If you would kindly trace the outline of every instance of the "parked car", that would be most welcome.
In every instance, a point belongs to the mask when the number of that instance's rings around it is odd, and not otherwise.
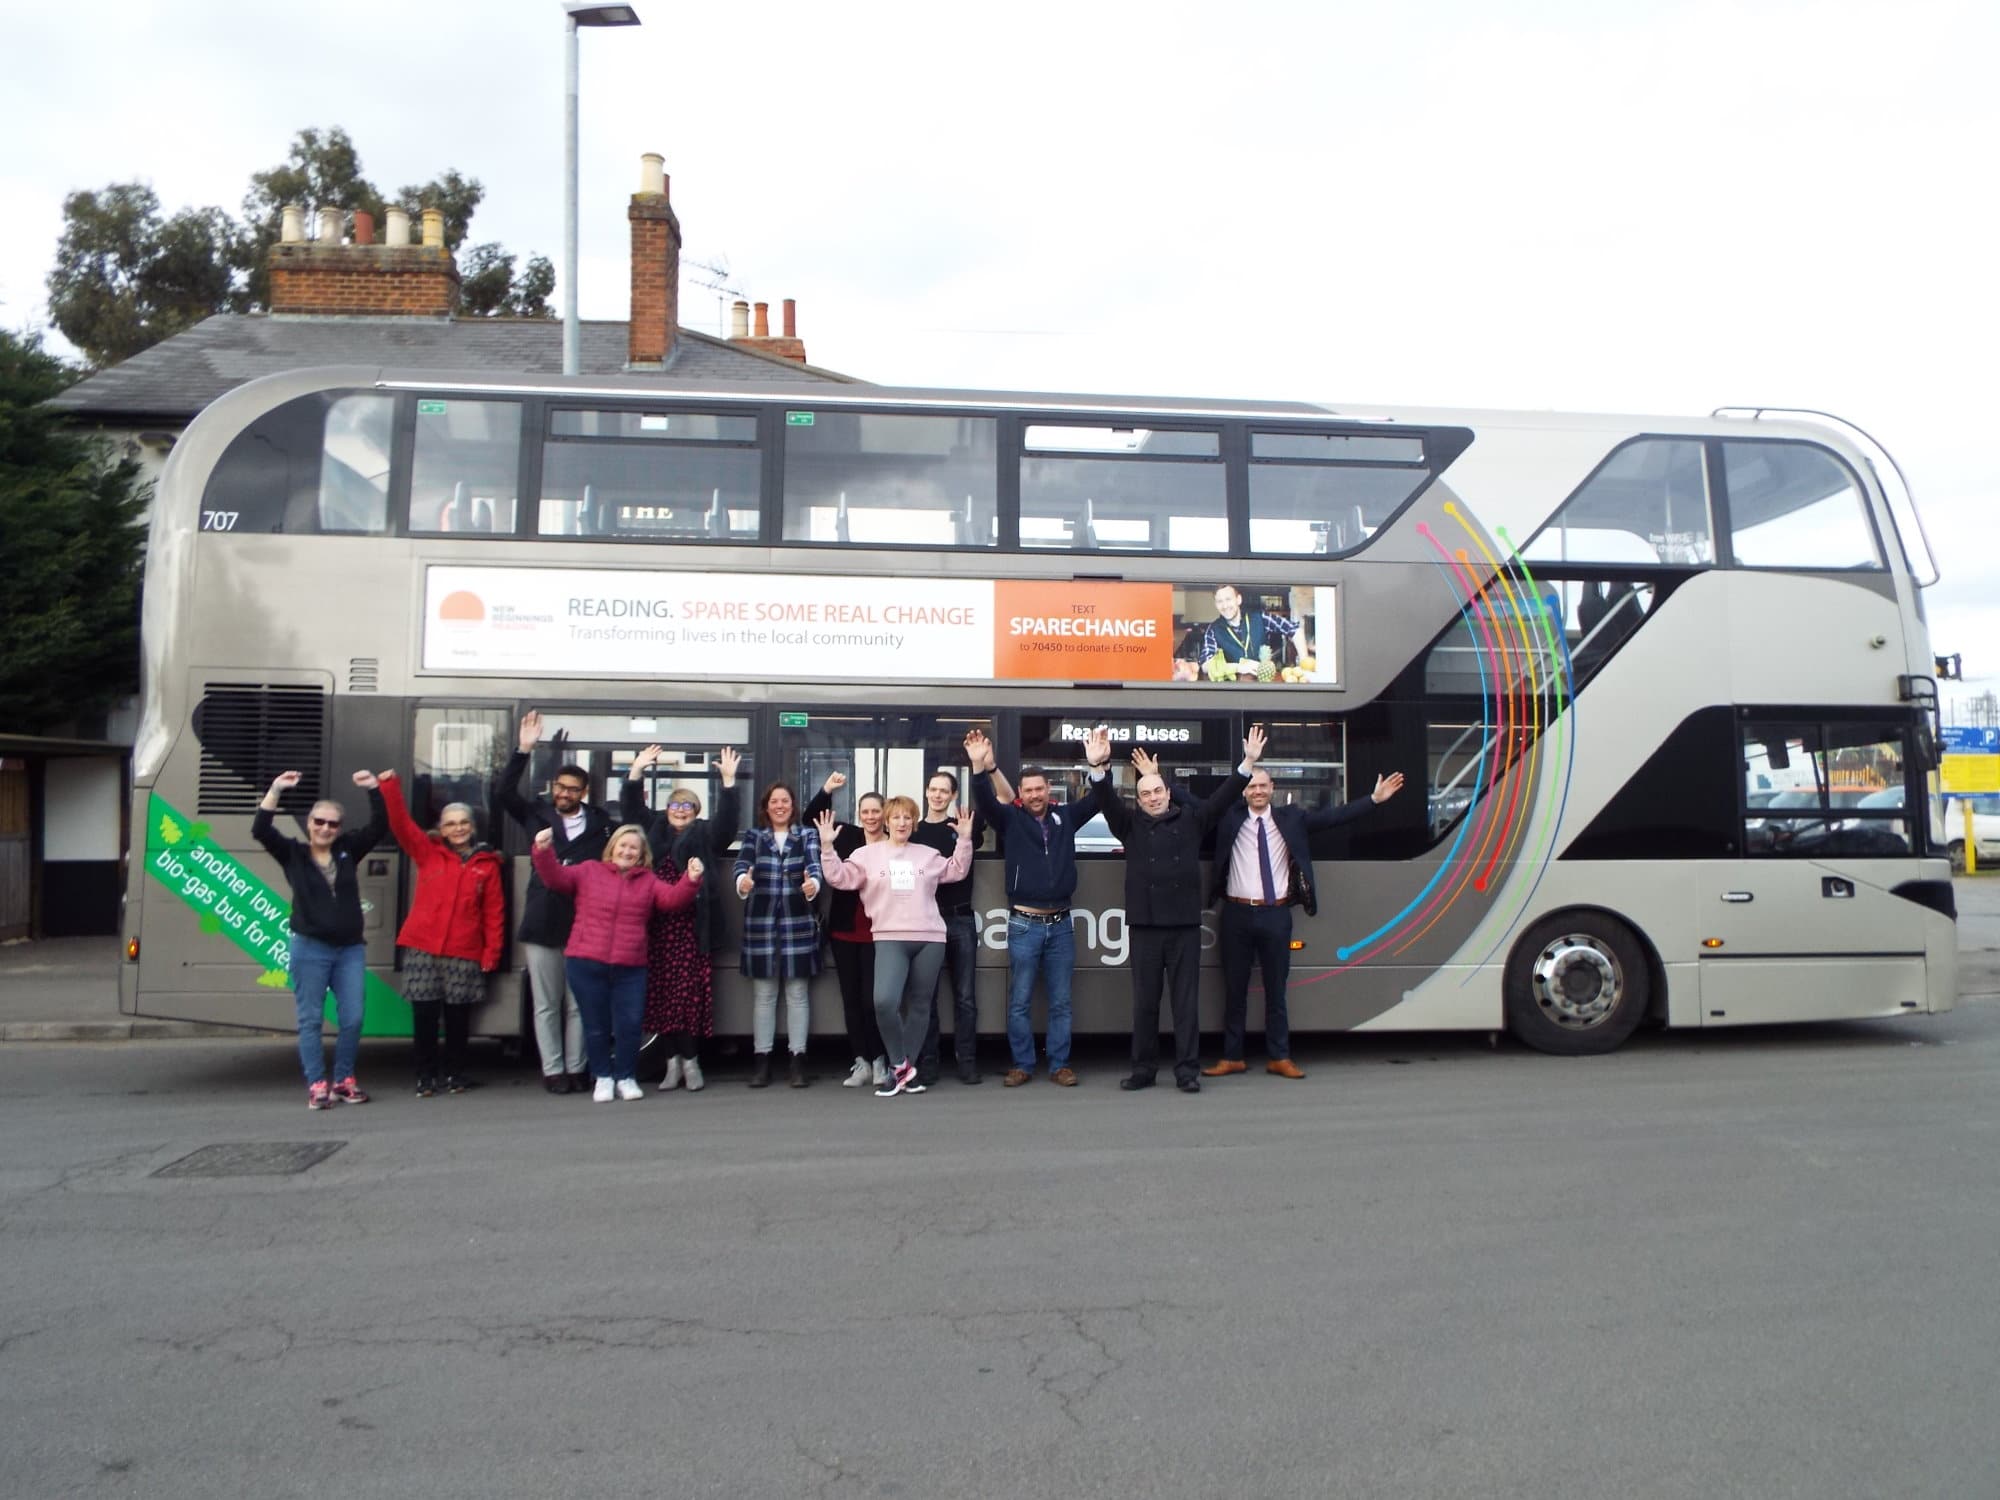
[[[1975,845],[1979,864],[1986,868],[2000,868],[2000,811],[1988,812],[1975,809],[1973,816]],[[1954,872],[1962,872],[1965,866],[1964,819],[1962,798],[1946,797],[1942,822],[1945,847]]]

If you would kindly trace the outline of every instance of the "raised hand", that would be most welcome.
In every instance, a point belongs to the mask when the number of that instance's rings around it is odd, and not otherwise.
[[[1249,728],[1243,742],[1244,758],[1247,763],[1254,766],[1260,761],[1267,744],[1267,735],[1262,725],[1253,723]]]
[[[1132,763],[1141,776],[1160,775],[1158,759],[1141,748],[1135,746],[1130,755]]]
[[[975,773],[986,774],[991,772],[995,764],[991,742],[982,730],[974,729],[966,734],[963,741],[968,757],[968,764]]]
[[[733,787],[742,758],[733,747],[725,746],[718,751],[717,759],[720,770],[720,782],[723,787]]]
[[[703,877],[705,867],[701,858],[695,857],[688,861],[685,870],[685,878],[698,883]]]
[[[1085,738],[1085,756],[1089,765],[1094,768],[1107,766],[1110,758],[1110,735],[1107,727],[1100,725],[1088,731]]]
[[[541,712],[537,710],[530,710],[521,717],[517,738],[517,749],[522,752],[531,752],[536,748],[541,736],[543,724]]]
[[[553,845],[553,830],[545,827],[537,832],[533,841],[535,848],[550,849]]]
[[[829,794],[837,791],[845,786],[848,780],[847,776],[843,773],[836,771],[829,774],[824,783],[822,790]]]
[[[1398,792],[1404,785],[1404,775],[1400,771],[1384,776],[1379,775],[1370,799],[1378,805],[1387,800]]]
[[[831,809],[821,811],[817,818],[815,825],[817,827],[822,847],[830,846],[839,828]]]
[[[364,769],[352,772],[352,780],[355,785],[366,790],[376,789],[379,785],[379,779],[376,773]]]
[[[663,747],[657,743],[643,747],[635,756],[631,764],[629,775],[638,775],[655,766],[663,753]]]
[[[297,786],[302,779],[302,772],[295,770],[289,770],[280,773],[275,777],[271,785],[271,791],[278,792],[291,789]]]
[[[973,837],[974,827],[974,813],[968,808],[960,808],[954,821],[956,833],[959,838],[969,840]]]

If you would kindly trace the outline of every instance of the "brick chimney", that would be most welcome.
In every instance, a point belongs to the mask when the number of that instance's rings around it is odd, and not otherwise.
[[[661,154],[649,153],[643,155],[640,190],[632,195],[629,207],[631,282],[627,369],[654,370],[662,368],[671,356],[678,330],[678,284],[682,241],[680,227],[668,199],[668,183]]]
[[[803,364],[807,362],[806,350],[802,340],[797,336],[795,300],[787,298],[782,303],[783,330],[781,336],[771,336],[769,329],[768,302],[755,303],[754,333],[743,332],[745,303],[735,303],[730,343]]]
[[[423,245],[408,244],[407,219],[398,208],[390,210],[389,244],[372,244],[372,223],[359,229],[354,243],[341,243],[341,211],[323,207],[318,240],[305,240],[303,211],[290,204],[281,212],[281,238],[269,251],[270,313],[301,316],[396,316],[448,318],[456,311],[460,289],[460,273],[443,241],[442,214],[427,210]],[[400,219],[404,227],[400,243],[395,229]]]

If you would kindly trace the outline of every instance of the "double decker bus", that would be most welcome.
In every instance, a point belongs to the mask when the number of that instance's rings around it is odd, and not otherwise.
[[[1151,750],[1175,786],[1201,796],[1230,772],[1249,724],[1263,724],[1279,799],[1310,804],[1368,794],[1379,774],[1404,771],[1409,787],[1365,818],[1315,836],[1319,913],[1295,922],[1291,1017],[1301,1031],[1502,1027],[1548,1052],[1605,1052],[1645,1023],[1690,1027],[1943,1012],[1955,999],[1955,925],[1948,871],[1926,803],[1937,716],[1920,589],[1935,577],[1907,486],[1866,434],[1833,419],[1755,409],[1678,419],[880,388],[426,374],[338,367],[265,378],[218,399],[180,439],[155,498],[144,602],[144,717],[137,744],[122,1006],[128,1014],[286,1027],[284,893],[248,836],[252,812],[277,771],[305,772],[288,808],[346,791],[352,769],[398,767],[420,822],[464,800],[525,885],[525,839],[487,801],[527,709],[545,718],[527,790],[574,762],[612,805],[641,746],[666,747],[649,799],[688,783],[715,808],[720,746],[743,752],[739,822],[771,780],[809,796],[839,770],[843,821],[860,791],[917,794],[935,767],[965,775],[963,736],[983,729],[1006,767],[1049,766],[1058,799],[1080,790],[1081,735],[1104,723],[1128,794],[1127,748]],[[1121,853],[1100,822],[1081,834],[1075,1021],[1086,1032],[1130,1026]],[[370,1033],[406,1032],[394,937],[412,876],[388,843],[364,860]],[[1004,1025],[1006,897],[992,848],[975,862],[981,1030]],[[480,1035],[525,1035],[524,977],[508,963],[474,1024]],[[751,1001],[728,942],[716,956],[717,1030],[747,1033]],[[1205,1025],[1220,1024],[1212,927],[1201,994]],[[839,1025],[829,977],[816,989],[815,1029]]]

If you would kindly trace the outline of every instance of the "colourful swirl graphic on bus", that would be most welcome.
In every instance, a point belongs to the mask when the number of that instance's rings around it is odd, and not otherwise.
[[[1545,594],[1504,528],[1496,530],[1491,543],[1481,524],[1453,500],[1442,509],[1463,535],[1452,546],[1426,521],[1414,527],[1435,552],[1438,576],[1454,601],[1476,664],[1481,696],[1480,744],[1468,777],[1470,799],[1449,847],[1429,880],[1400,911],[1365,936],[1339,944],[1334,953],[1338,962],[1318,978],[1329,977],[1386,951],[1405,954],[1462,900],[1488,899],[1488,907],[1467,946],[1491,932],[1490,944],[1462,984],[1490,959],[1526,911],[1553,855],[1553,836],[1565,810],[1575,764],[1574,678],[1559,595]],[[1493,899],[1508,889],[1514,892],[1503,908]],[[1504,865],[1516,878],[1495,882]]]

